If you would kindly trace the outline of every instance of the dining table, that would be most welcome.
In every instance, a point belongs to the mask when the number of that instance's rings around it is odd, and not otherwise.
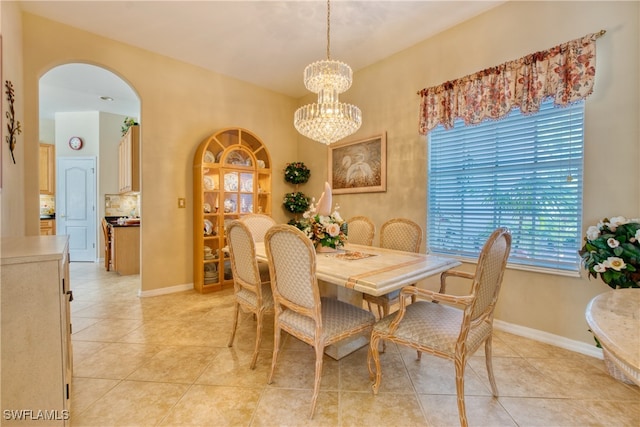
[[[325,282],[333,285],[337,288],[336,295],[338,299],[357,305],[362,306],[362,293],[378,296],[390,293],[429,277],[461,265],[456,259],[437,255],[401,251],[371,246],[360,245],[347,243],[344,247],[333,252],[317,252],[316,257],[316,275],[319,282]],[[328,347],[326,354],[337,360],[347,355],[368,343],[368,337],[359,337],[348,342],[342,342]],[[257,260],[261,262],[268,262],[264,242],[256,242],[255,247]]]

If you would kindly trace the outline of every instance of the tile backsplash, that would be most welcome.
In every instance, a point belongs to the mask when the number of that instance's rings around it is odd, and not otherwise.
[[[40,194],[40,215],[50,215],[55,213],[55,195],[44,195]]]
[[[123,216],[140,217],[140,194],[105,194],[105,216],[116,216],[120,217]]]

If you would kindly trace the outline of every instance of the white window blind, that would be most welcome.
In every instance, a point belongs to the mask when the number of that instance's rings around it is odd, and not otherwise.
[[[513,110],[507,118],[497,121],[488,121],[472,126],[466,126],[460,119],[452,130],[445,130],[440,126],[429,133],[427,242],[430,252],[476,259],[486,239],[494,229],[500,226],[508,226],[512,233],[512,247],[509,260],[511,264],[554,270],[579,271],[578,251],[581,241],[584,101],[564,108],[555,108],[552,100],[542,104],[539,114],[523,116],[519,110]]]

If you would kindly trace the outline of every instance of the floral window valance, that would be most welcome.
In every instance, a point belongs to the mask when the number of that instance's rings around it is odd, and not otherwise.
[[[606,32],[601,31],[562,44],[545,51],[540,51],[512,61],[454,80],[432,87],[423,89],[418,93],[421,97],[419,132],[424,135],[440,123],[447,129],[453,128],[454,119],[461,118],[467,124],[477,124],[486,119],[497,119],[507,115],[514,107],[519,107],[524,114],[537,112],[542,101],[552,97],[556,105],[567,105],[585,98],[592,93],[595,76],[595,40]]]

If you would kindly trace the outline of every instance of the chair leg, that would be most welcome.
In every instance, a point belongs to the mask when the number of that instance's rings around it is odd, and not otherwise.
[[[323,364],[324,346],[316,344],[315,349],[316,357],[315,370],[314,389],[312,399],[310,414],[309,418],[312,419],[313,418],[319,393]]]
[[[371,359],[373,360],[375,367],[375,380],[372,386],[373,394],[377,396],[381,382],[381,370],[379,354],[378,347],[380,339],[380,336],[374,332],[373,332],[371,336],[368,355],[368,364],[370,379],[373,379],[374,373],[371,368]]]
[[[273,379],[274,374],[278,356],[281,332],[279,322],[276,321],[274,325],[274,348],[273,352],[272,361],[271,371],[268,380],[268,384],[271,384]]]
[[[236,331],[238,322],[239,310],[239,303],[235,302],[234,313],[234,317],[233,324],[230,337],[227,345],[228,347],[232,347],[235,336]]]
[[[253,313],[256,318],[257,322],[255,347],[250,366],[250,369],[255,369],[256,364],[260,346],[262,337],[262,328],[263,312],[259,311],[258,313]]]
[[[498,397],[498,391],[494,375],[492,364],[492,336],[490,335],[485,342],[485,358],[489,381],[492,389],[492,393],[494,397]]]
[[[454,360],[456,377],[456,387],[457,401],[460,423],[461,427],[468,427],[468,423],[466,415],[465,403],[464,398],[464,373],[466,361],[459,359],[457,356]]]

